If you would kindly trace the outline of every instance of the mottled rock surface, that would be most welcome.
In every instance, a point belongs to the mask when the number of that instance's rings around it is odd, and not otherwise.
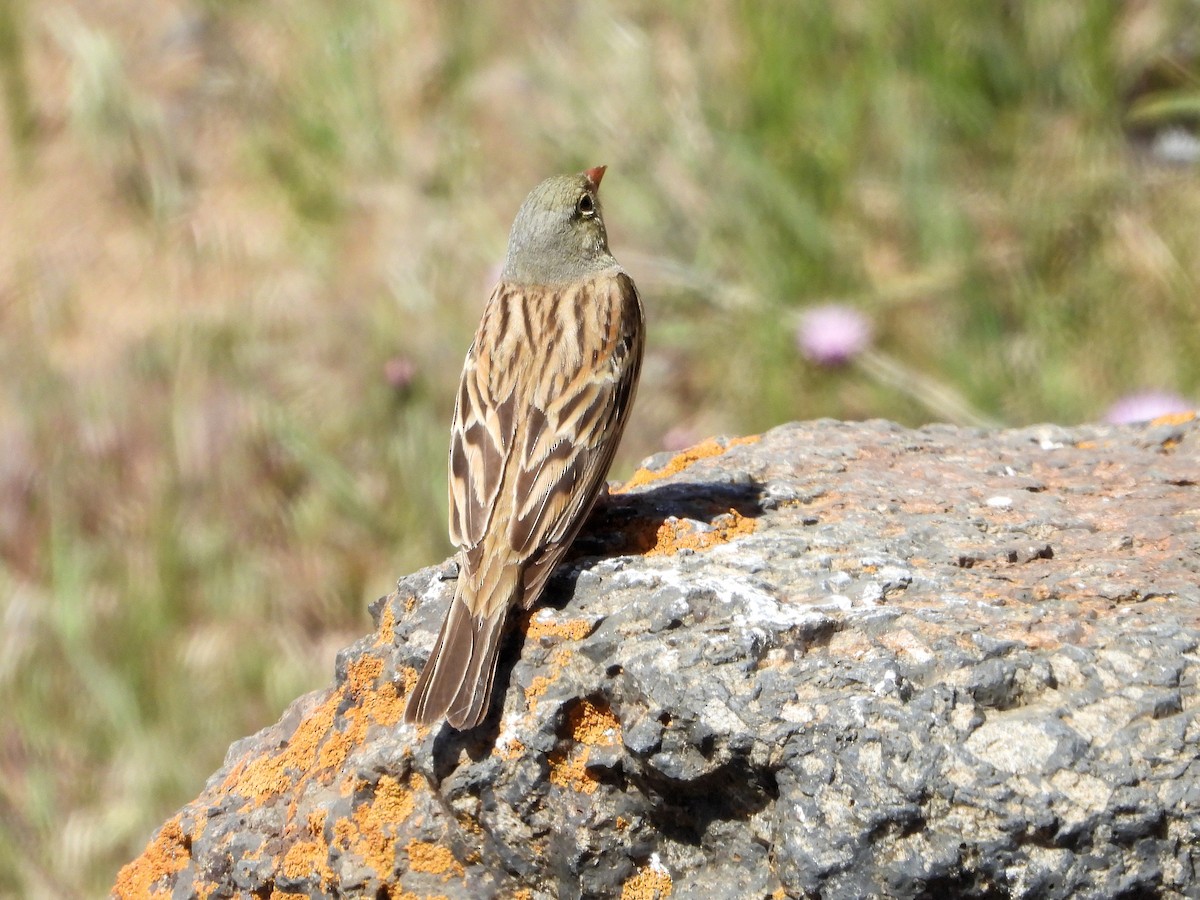
[[[341,654],[333,687],[297,700],[277,724],[236,744],[200,796],[166,823],[116,881],[116,897],[667,897],[1132,897],[1200,895],[1200,706],[1200,423],[1180,417],[1136,428],[1047,426],[999,432],[824,421],[785,426],[756,438],[704,444],[674,458],[655,458],[599,510],[548,592],[547,605],[520,621],[505,652],[491,719],[472,733],[408,728],[400,722],[406,692],[432,641],[452,586],[438,568],[414,573],[374,606],[378,629]]]

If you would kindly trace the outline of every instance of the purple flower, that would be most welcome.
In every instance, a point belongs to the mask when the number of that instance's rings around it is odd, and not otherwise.
[[[412,360],[406,357],[393,357],[385,362],[384,369],[384,378],[393,389],[399,393],[405,392],[412,384],[417,374],[417,366]]]
[[[863,313],[849,307],[838,305],[825,305],[808,309],[801,316],[796,333],[796,342],[801,353],[813,363],[823,366],[837,366],[845,364],[868,347],[872,337],[871,321]]]
[[[661,438],[661,444],[666,451],[678,452],[693,446],[703,439],[704,435],[692,427],[685,425],[679,425],[668,430]]]
[[[1124,396],[1111,405],[1105,414],[1104,421],[1113,424],[1128,424],[1146,421],[1168,414],[1189,412],[1195,409],[1194,405],[1179,395],[1167,391],[1147,390]]]

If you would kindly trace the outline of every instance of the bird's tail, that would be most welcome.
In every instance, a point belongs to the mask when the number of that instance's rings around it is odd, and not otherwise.
[[[519,579],[503,578],[489,588],[490,597],[466,594],[473,589],[461,572],[455,595],[426,664],[409,696],[404,717],[409,724],[428,725],[445,716],[450,725],[461,730],[472,728],[479,724],[487,715],[505,622],[519,586]],[[485,611],[485,614],[472,614],[471,608]]]

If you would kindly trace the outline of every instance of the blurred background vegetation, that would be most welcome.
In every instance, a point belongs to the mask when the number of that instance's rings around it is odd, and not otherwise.
[[[155,2],[0,0],[0,832],[0,896],[98,896],[167,814],[196,794],[233,740],[272,722],[291,698],[329,682],[334,652],[369,629],[365,606],[403,574],[447,555],[444,459],[454,383],[521,198],[544,175],[608,163],[604,194],[613,248],[645,293],[651,341],[638,404],[614,476],[626,476],[642,456],[718,433],[752,433],[791,419],[815,417],[1075,422],[1097,418],[1122,393],[1162,388],[1196,400],[1200,384],[1200,2],[1044,2],[634,3],[162,0]],[[796,317],[813,304],[849,305],[871,321],[876,366],[815,367],[797,351]]]

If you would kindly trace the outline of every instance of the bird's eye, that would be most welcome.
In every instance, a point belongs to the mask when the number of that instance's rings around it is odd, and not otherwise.
[[[584,193],[579,198],[576,205],[577,213],[584,217],[590,217],[594,216],[596,212],[595,203],[592,197],[589,193]]]

